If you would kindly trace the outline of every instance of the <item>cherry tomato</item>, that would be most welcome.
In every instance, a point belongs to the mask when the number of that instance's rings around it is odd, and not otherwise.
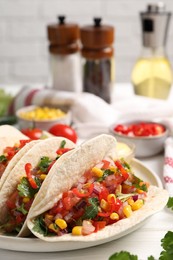
[[[165,130],[164,126],[161,125],[157,123],[143,122],[139,122],[139,123],[128,125],[129,126],[118,124],[120,125],[115,126],[114,131],[125,135],[141,137],[144,136],[154,136],[162,134]]]
[[[42,135],[42,130],[38,128],[27,128],[25,129],[21,129],[21,132],[25,135],[29,137],[30,139],[35,140],[40,139]]]
[[[49,134],[50,133],[56,136],[61,136],[66,138],[74,142],[75,143],[76,143],[78,138],[77,134],[73,128],[68,125],[62,124],[57,124],[53,125],[49,130]]]

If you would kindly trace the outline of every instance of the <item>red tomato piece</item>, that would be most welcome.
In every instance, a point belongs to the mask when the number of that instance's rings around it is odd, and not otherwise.
[[[38,128],[28,128],[24,129],[21,129],[21,132],[25,135],[29,137],[29,138],[33,140],[37,140],[41,138],[42,134],[42,130]]]
[[[63,124],[56,124],[52,126],[49,130],[50,133],[56,136],[61,136],[66,138],[74,142],[75,144],[77,141],[78,137],[76,132],[71,126]]]
[[[106,221],[94,221],[93,225],[95,226],[95,232],[96,232],[102,229],[106,226]]]

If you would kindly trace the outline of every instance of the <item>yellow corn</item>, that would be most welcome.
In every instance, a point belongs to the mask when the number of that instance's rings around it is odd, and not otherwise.
[[[130,198],[127,200],[128,204],[132,206],[134,202],[135,201],[131,198]]]
[[[143,205],[144,204],[142,199],[139,199],[135,201],[131,206],[132,210],[134,211],[140,209]]]
[[[65,116],[65,112],[64,112],[60,109],[55,108],[43,107],[37,107],[31,111],[23,112],[21,112],[20,116],[25,119],[34,120],[32,119],[37,120],[41,120],[52,119],[59,118]]]
[[[132,212],[132,209],[130,205],[126,205],[125,207],[124,205],[123,212],[124,214],[127,218],[131,216]]]
[[[45,179],[47,175],[45,174],[41,174],[40,177],[41,180],[44,180]]]
[[[82,234],[82,226],[77,226],[73,227],[72,231],[72,235],[76,235],[77,236]]]
[[[140,190],[142,189],[137,189],[137,193],[142,194],[146,191]]]
[[[30,198],[28,197],[24,197],[23,200],[24,203],[26,203],[30,201]]]
[[[106,200],[102,199],[101,198],[100,206],[102,209],[107,210],[108,210],[109,206],[108,202]]]
[[[118,214],[114,212],[115,213],[111,213],[110,218],[110,219],[115,220],[119,220],[119,215]]]
[[[112,198],[115,200],[116,200],[116,198],[115,194],[109,194],[107,197],[107,201],[110,202],[111,202]]]
[[[61,219],[56,219],[55,221],[56,225],[60,227],[61,229],[65,229],[67,226],[67,224],[65,220]]]
[[[55,232],[57,232],[57,230],[52,222],[49,226],[49,230],[50,229]]]
[[[92,173],[97,177],[102,177],[103,175],[103,171],[100,169],[96,167],[93,167],[92,169]]]
[[[109,169],[113,172],[115,173],[117,171],[115,167],[114,166],[110,166]]]

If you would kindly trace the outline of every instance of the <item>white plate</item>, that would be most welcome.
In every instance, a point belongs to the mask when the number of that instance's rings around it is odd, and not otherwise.
[[[17,251],[40,252],[51,252],[66,251],[78,249],[86,248],[102,244],[110,241],[115,240],[137,229],[144,224],[145,221],[143,221],[132,227],[130,227],[124,231],[115,236],[105,238],[95,241],[86,241],[82,242],[77,241],[51,242],[47,242],[40,239],[34,238],[21,238],[1,235],[0,238],[0,248],[5,249]],[[131,161],[131,165],[133,169],[135,174],[140,178],[148,182],[153,185],[160,187],[162,187],[162,184],[158,176],[138,160],[134,159]]]

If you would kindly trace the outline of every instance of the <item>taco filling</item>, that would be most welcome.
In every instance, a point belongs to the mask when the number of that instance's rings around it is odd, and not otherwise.
[[[114,223],[122,219],[130,217],[133,213],[135,211],[139,209],[144,205],[149,185],[134,175],[129,165],[123,160],[110,161],[108,160],[103,160],[89,170],[88,169],[75,185],[68,191],[63,193],[61,199],[49,210],[32,220],[34,221],[33,231],[37,232],[45,236],[61,236],[70,233],[73,235],[81,235],[85,236],[102,229],[106,226]]]
[[[32,141],[33,140],[26,139],[28,140],[20,140],[19,143],[18,143],[13,146],[7,146],[4,150],[2,155],[0,155],[0,178],[1,178],[8,164],[11,160],[17,153],[20,149],[21,149],[28,143]]]
[[[25,163],[25,176],[22,177],[15,190],[11,195],[6,202],[6,207],[7,205],[8,211],[7,222],[0,227],[3,232],[8,233],[19,232],[21,229],[25,221],[33,201],[49,171],[57,159],[62,155],[72,149],[64,147],[67,141],[63,140],[60,145],[60,146],[56,152],[58,156],[53,160],[46,156],[42,157],[36,167],[32,167],[31,163]]]

